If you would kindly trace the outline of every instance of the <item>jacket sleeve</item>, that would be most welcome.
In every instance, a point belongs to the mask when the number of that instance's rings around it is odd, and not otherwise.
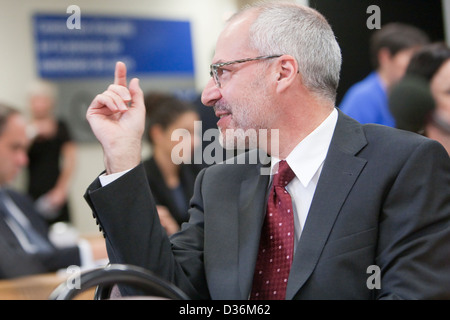
[[[121,263],[134,265],[146,268],[162,278],[173,283],[193,299],[209,298],[203,267],[203,213],[200,205],[192,204],[190,211],[191,219],[174,238],[173,244],[169,239],[163,227],[161,226],[143,165],[141,164],[113,182],[103,187],[97,179],[89,186],[84,197],[92,209],[95,217],[105,238],[109,257],[111,263]],[[200,192],[201,178],[196,182],[197,202],[201,202]]]
[[[377,263],[381,269],[381,287],[378,298],[397,299],[450,299],[450,165],[450,160],[445,150],[436,141],[425,141],[410,155],[402,167],[386,197],[380,219],[380,230],[377,257]]]

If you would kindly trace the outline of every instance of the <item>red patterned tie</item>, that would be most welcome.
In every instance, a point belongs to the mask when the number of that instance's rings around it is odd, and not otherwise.
[[[252,291],[250,299],[255,300],[281,300],[285,299],[287,283],[292,262],[294,245],[294,224],[292,202],[290,195],[285,189],[286,185],[296,176],[289,166],[286,161],[282,160],[279,164],[278,172],[273,177],[273,184],[269,196],[266,215],[262,230],[258,255],[255,268]]]

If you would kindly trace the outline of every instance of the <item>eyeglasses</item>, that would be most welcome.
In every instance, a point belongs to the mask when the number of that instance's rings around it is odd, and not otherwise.
[[[252,61],[269,59],[276,58],[281,56],[283,55],[267,55],[265,56],[260,56],[253,58],[249,58],[232,61],[220,63],[212,64],[210,66],[210,75],[214,80],[215,83],[218,88],[221,88],[221,83],[220,79],[222,76],[223,72],[222,67],[234,64],[242,63]]]

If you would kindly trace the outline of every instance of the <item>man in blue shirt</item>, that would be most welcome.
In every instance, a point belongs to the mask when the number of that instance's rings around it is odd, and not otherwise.
[[[390,23],[372,35],[370,46],[372,63],[375,71],[371,72],[366,78],[352,86],[345,95],[339,107],[343,112],[362,123],[376,123],[393,127],[395,126],[395,122],[389,110],[387,94],[390,88],[402,78],[413,54],[422,46],[429,42],[428,37],[424,32],[412,26],[398,23]]]

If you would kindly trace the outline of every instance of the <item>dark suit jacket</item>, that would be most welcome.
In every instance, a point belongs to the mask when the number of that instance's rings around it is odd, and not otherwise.
[[[450,298],[450,161],[447,153],[439,143],[417,135],[378,125],[362,125],[340,112],[337,124],[303,231],[296,250],[287,288],[287,299],[354,299],[395,298],[416,299]],[[247,299],[250,293],[261,228],[265,211],[265,199],[269,176],[260,174],[261,164],[249,164],[251,153],[247,153],[246,164],[218,164],[202,170],[198,176],[190,210],[190,221],[169,240],[159,224],[143,167],[139,166],[109,185],[101,188],[98,180],[93,182],[85,195],[105,233],[111,262],[128,263],[146,267],[166,279],[173,282],[193,298],[232,299]],[[376,276],[371,268],[379,268],[381,272],[380,289],[373,288]]]
[[[36,211],[30,198],[17,192],[7,189],[7,193],[14,202],[30,221],[33,226],[49,243],[54,249],[53,253],[45,254],[30,254],[24,251],[17,239],[3,219],[0,219],[0,279],[54,271],[72,265],[80,265],[80,257],[78,247],[58,248],[54,247],[48,238],[48,226],[44,219]]]
[[[143,162],[143,165],[147,174],[147,178],[156,204],[166,206],[179,225],[188,220],[189,216],[187,210],[183,211],[180,210],[175,203],[172,192],[165,182],[161,172],[153,157]],[[195,180],[197,175],[201,169],[201,167],[193,164],[183,164],[179,166],[180,171],[179,174],[180,183],[185,199],[186,208],[188,209],[189,201],[193,194]]]

